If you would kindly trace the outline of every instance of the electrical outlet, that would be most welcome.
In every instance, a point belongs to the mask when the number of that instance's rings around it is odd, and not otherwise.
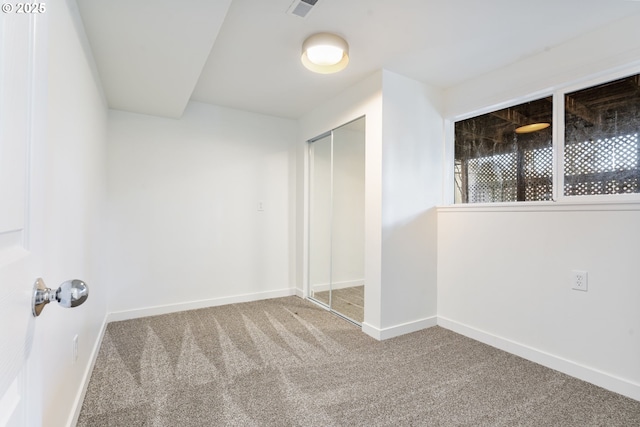
[[[588,276],[586,271],[573,270],[571,276],[571,285],[572,289],[586,292],[588,289],[588,279],[587,281]]]
[[[72,363],[76,363],[78,356],[78,336],[77,334],[73,337],[72,342]]]

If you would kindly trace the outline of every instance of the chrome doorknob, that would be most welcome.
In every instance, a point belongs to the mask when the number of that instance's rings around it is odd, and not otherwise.
[[[54,300],[58,302],[62,307],[70,308],[78,306],[85,302],[88,297],[89,290],[87,285],[83,281],[75,279],[63,282],[56,291],[46,287],[42,279],[38,278],[34,285],[34,290],[32,302],[32,312],[35,317],[39,316],[45,305]]]

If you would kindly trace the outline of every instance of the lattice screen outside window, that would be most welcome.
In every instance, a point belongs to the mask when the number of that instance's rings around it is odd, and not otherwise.
[[[553,151],[552,147],[544,147],[539,149],[525,150],[525,165],[524,169],[525,191],[525,201],[541,201],[552,200],[553,192]]]
[[[639,192],[638,160],[639,156],[638,134],[631,134],[617,137],[586,141],[565,146],[565,195],[585,195],[635,193]]]
[[[469,203],[477,203],[499,201],[517,201],[517,159],[515,153],[502,154],[468,160],[467,168],[468,174],[468,183]]]
[[[640,193],[640,149],[638,138],[640,127],[640,74],[565,94],[565,102],[569,108],[565,109],[565,126],[564,195],[569,196]]]

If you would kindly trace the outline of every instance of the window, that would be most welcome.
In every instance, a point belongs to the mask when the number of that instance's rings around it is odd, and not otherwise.
[[[455,165],[456,203],[510,202],[515,201],[552,200],[552,122],[553,108],[552,97],[547,97],[461,121],[455,122]]]
[[[564,100],[564,113],[554,120],[565,128],[563,141],[559,141],[563,160],[554,171],[553,112],[554,97],[550,96],[455,122],[455,155],[454,174],[456,203],[478,203],[553,200],[554,191],[553,182],[554,174],[559,174],[560,189],[555,191],[560,197],[591,196],[613,194],[640,193],[640,75],[636,75],[571,92],[557,92],[555,99]]]
[[[640,174],[638,134],[640,127],[640,74],[566,94],[565,99],[564,191],[565,196],[635,193],[640,192],[639,181]]]

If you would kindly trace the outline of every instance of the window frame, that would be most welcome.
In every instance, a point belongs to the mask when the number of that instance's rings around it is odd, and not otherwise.
[[[473,110],[467,113],[445,118],[444,123],[445,128],[446,154],[445,178],[447,194],[444,195],[445,206],[453,208],[486,210],[486,208],[495,208],[519,206],[523,207],[542,208],[554,205],[578,206],[583,205],[609,205],[613,209],[617,209],[626,204],[640,204],[640,193],[611,194],[568,196],[564,194],[565,110],[565,94],[585,89],[636,74],[640,74],[640,62],[634,64],[607,70],[549,88]],[[455,203],[455,123],[464,120],[550,96],[553,98],[552,135],[552,149],[553,153],[552,168],[552,200],[542,201],[525,201],[474,203]]]

